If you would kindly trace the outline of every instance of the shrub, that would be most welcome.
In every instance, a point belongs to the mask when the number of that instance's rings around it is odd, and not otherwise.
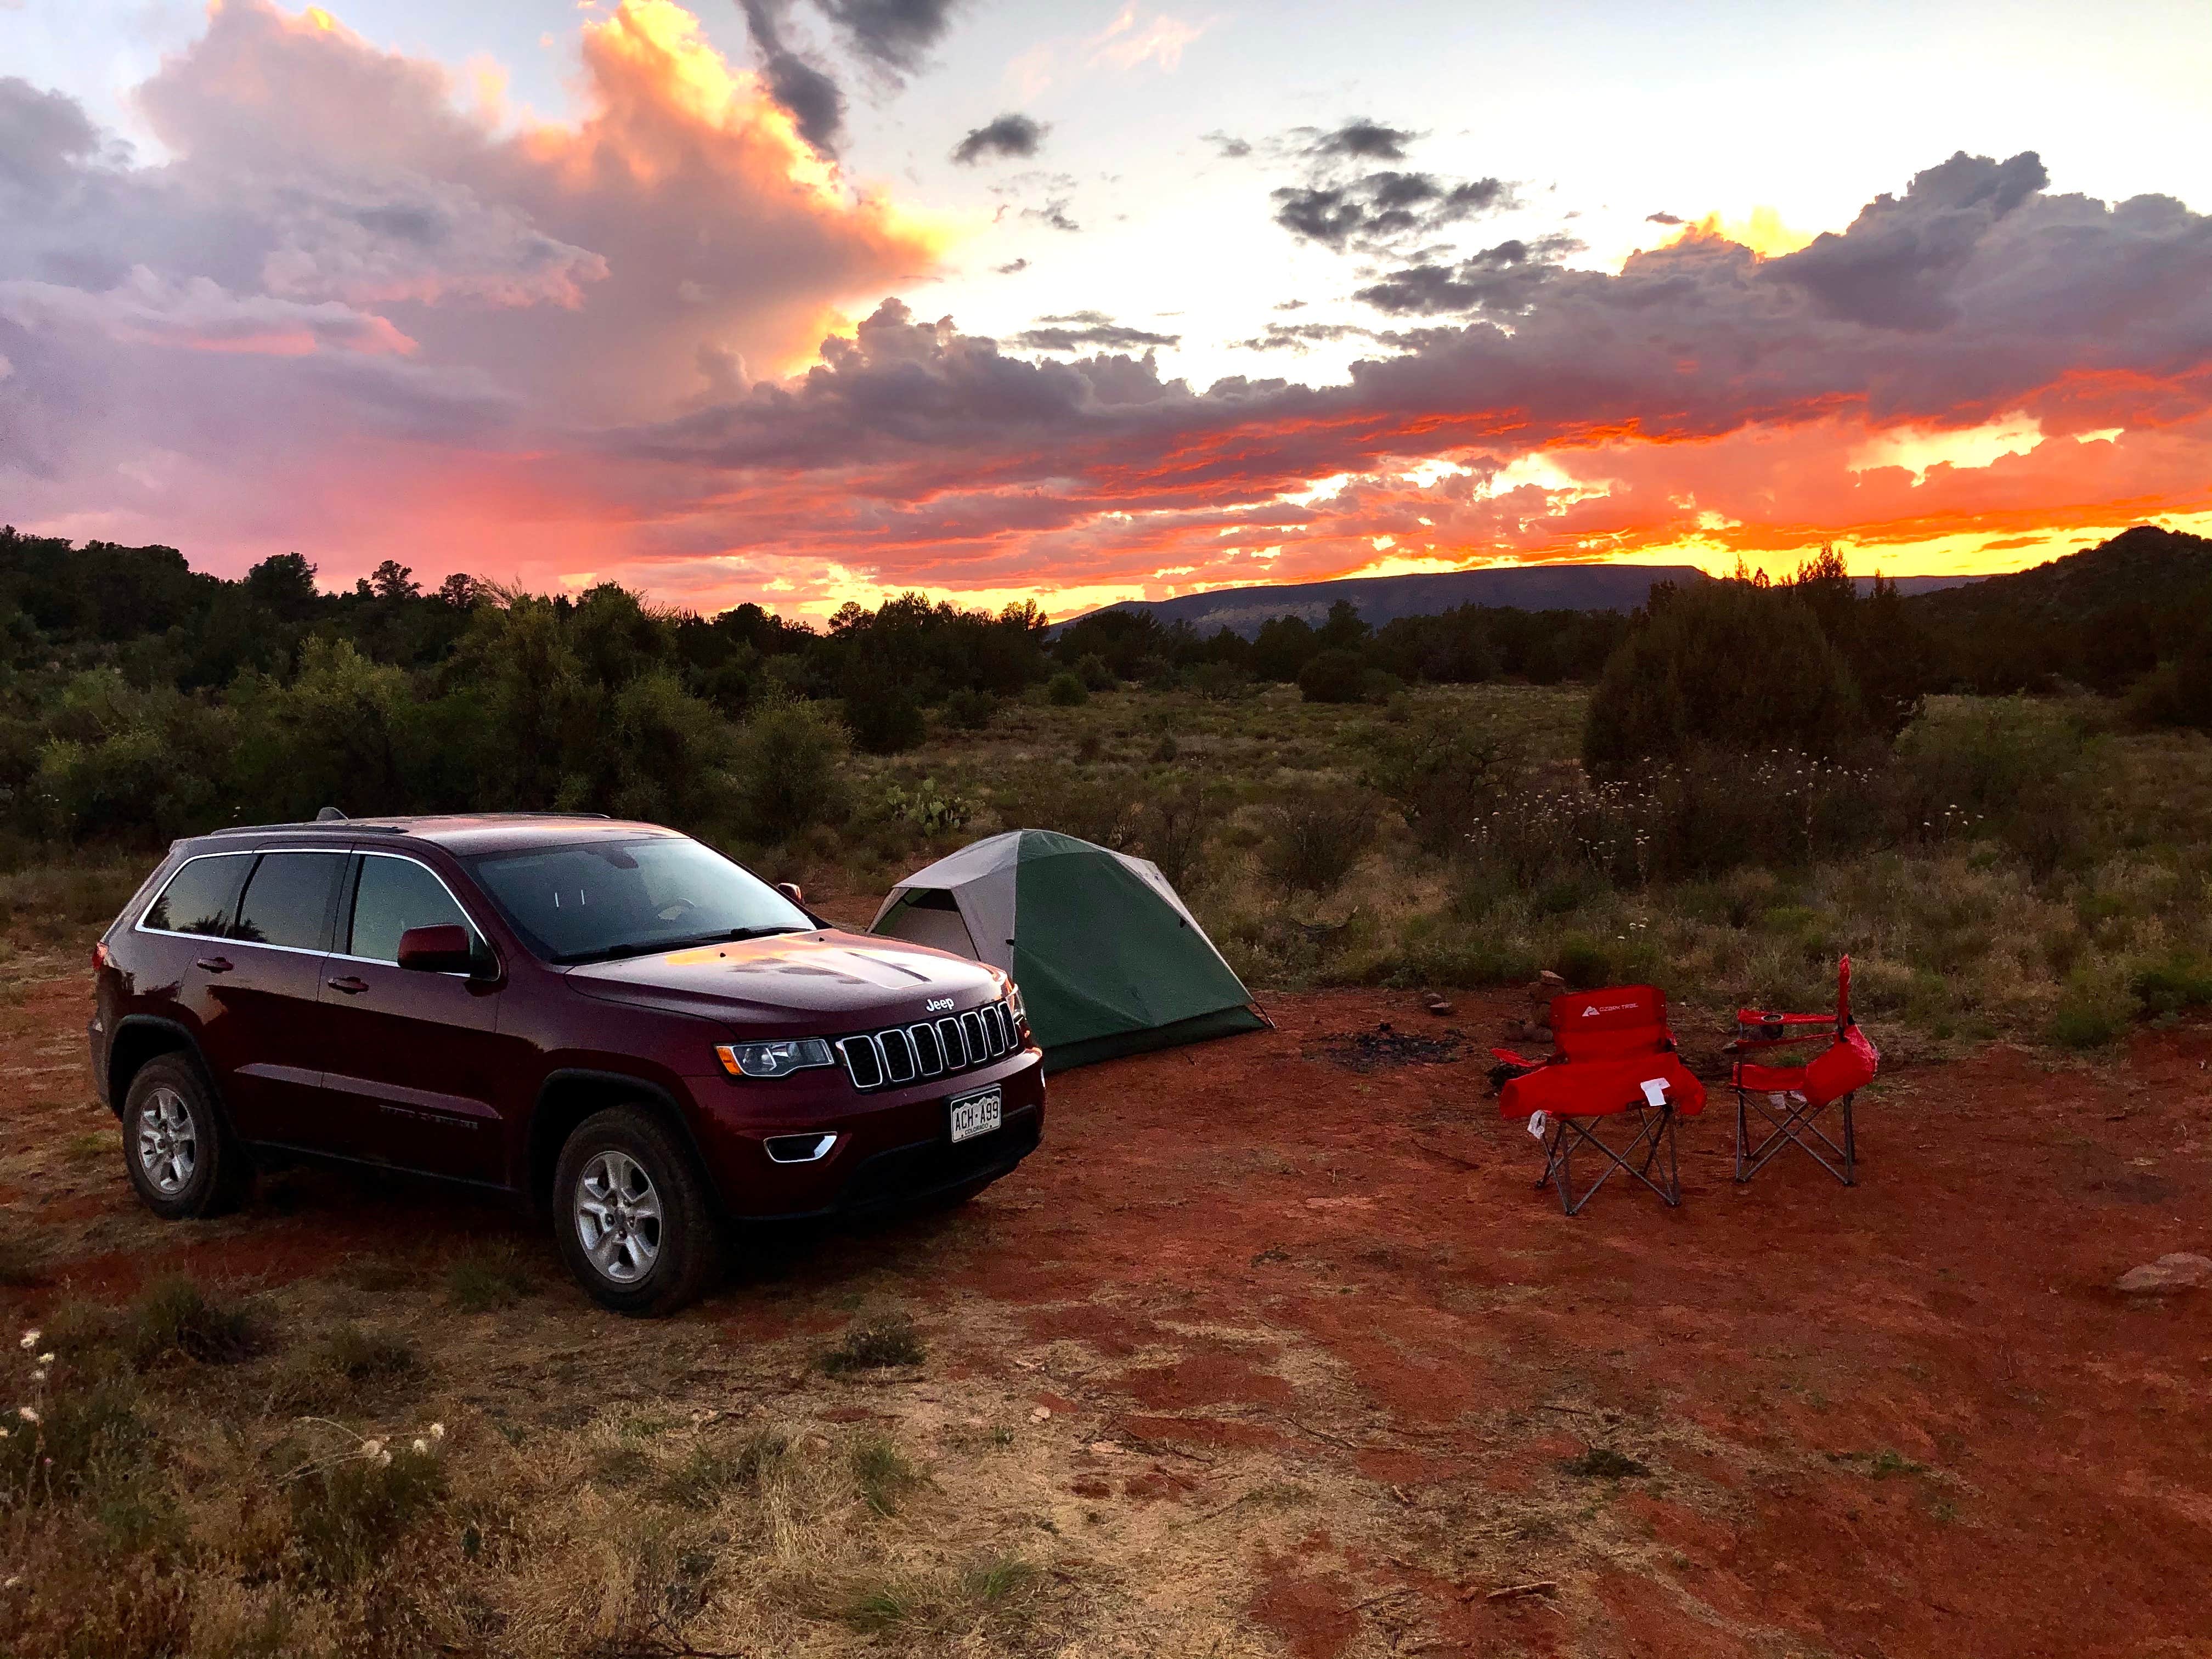
[[[119,1474],[150,1453],[154,1435],[137,1411],[141,1402],[125,1378],[109,1378],[88,1383],[73,1376],[47,1393],[40,1408],[40,1419],[34,1426],[11,1420],[8,1437],[0,1438],[0,1506],[18,1499],[35,1501],[56,1495],[74,1496],[101,1474]]]
[[[882,818],[903,823],[925,836],[935,836],[963,828],[974,814],[975,804],[964,796],[943,790],[933,778],[926,778],[910,789],[894,782],[887,786],[878,806]]]
[[[2126,987],[2108,974],[2084,967],[2069,974],[2048,1030],[2051,1041],[2057,1046],[2081,1050],[2113,1043],[2128,1030],[2138,1006]]]
[[[347,1456],[304,1472],[290,1486],[293,1543],[309,1575],[328,1584],[346,1584],[370,1571],[422,1516],[444,1497],[447,1486],[442,1463],[434,1452],[394,1447],[380,1456],[373,1453]]]
[[[1265,873],[1288,890],[1319,895],[1334,892],[1372,845],[1376,835],[1376,811],[1373,799],[1362,790],[1310,788],[1295,794],[1273,810],[1270,831],[1261,852]]]
[[[845,722],[856,745],[870,753],[886,754],[904,752],[920,745],[927,736],[927,723],[918,700],[910,690],[901,685],[877,684],[847,697],[843,702]]]
[[[840,769],[850,750],[850,733],[816,702],[786,698],[767,705],[742,729],[736,763],[740,819],[746,834],[757,840],[781,844],[817,823],[837,821],[844,815],[845,798]]]
[[[1000,699],[988,691],[977,689],[963,688],[951,692],[945,700],[945,713],[947,723],[960,730],[981,731],[988,728],[995,719],[1000,705]]]
[[[1316,653],[1298,670],[1297,681],[1303,702],[1328,704],[1345,704],[1360,702],[1368,694],[1370,669],[1364,656],[1348,649],[1328,649]]]
[[[1230,663],[1210,661],[1200,664],[1191,671],[1187,679],[1192,692],[1210,702],[1227,702],[1243,700],[1253,695],[1255,688],[1252,675]]]
[[[1657,597],[1608,662],[1587,712],[1583,745],[1583,763],[1593,775],[1616,777],[1647,763],[1684,757],[1699,745],[1736,750],[1792,750],[1823,758],[1858,748],[1872,733],[1848,667],[1804,601],[1785,590],[1768,590],[1738,580],[1719,580]]]
[[[834,1376],[874,1369],[890,1369],[920,1365],[925,1356],[925,1349],[909,1318],[895,1314],[856,1324],[838,1343],[822,1356],[819,1364],[823,1372]]]
[[[1929,841],[1990,836],[2019,856],[2039,878],[2089,849],[2087,809],[2094,794],[2091,784],[2103,744],[2081,721],[2035,705],[2012,703],[1972,717],[1921,720],[1905,732],[1899,748],[1895,809],[1903,838]]]
[[[1200,779],[1179,773],[1154,779],[1146,791],[1137,817],[1136,847],[1158,866],[1170,885],[1180,889],[1199,867],[1207,841],[1226,816],[1226,803],[1219,791],[1209,788]]]
[[[2145,1014],[2154,1017],[2169,1016],[2212,1004],[2212,963],[2202,957],[2177,951],[2138,970],[2130,981],[2130,990]]]
[[[170,1274],[156,1279],[137,1299],[127,1316],[127,1348],[133,1363],[143,1370],[176,1355],[207,1364],[231,1364],[249,1358],[264,1346],[264,1334],[252,1308],[211,1297],[194,1280],[182,1274]]]
[[[1056,707],[1079,707],[1088,702],[1089,691],[1084,680],[1073,672],[1064,672],[1054,676],[1047,684],[1046,694],[1048,702]]]
[[[1418,844],[1437,856],[1461,852],[1479,817],[1510,799],[1522,777],[1524,764],[1521,746],[1493,730],[1475,726],[1462,718],[1447,716],[1394,723],[1371,735],[1370,782],[1399,805]]]

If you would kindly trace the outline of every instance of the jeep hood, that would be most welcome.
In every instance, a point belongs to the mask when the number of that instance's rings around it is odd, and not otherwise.
[[[601,1000],[720,1021],[739,1027],[769,1026],[779,1035],[833,1034],[922,1019],[931,1001],[948,1000],[961,1012],[988,1003],[999,995],[999,981],[983,964],[928,948],[831,930],[702,946],[575,967],[565,975],[573,990]]]

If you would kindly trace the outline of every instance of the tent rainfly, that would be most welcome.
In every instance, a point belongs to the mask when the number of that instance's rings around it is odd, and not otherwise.
[[[1023,829],[981,840],[903,879],[887,898],[870,931],[994,964],[1014,975],[1048,1070],[1268,1027],[1244,987],[1154,864],[1056,832]]]

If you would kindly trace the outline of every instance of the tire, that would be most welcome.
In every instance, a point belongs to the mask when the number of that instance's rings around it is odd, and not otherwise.
[[[580,1285],[603,1307],[626,1315],[656,1318],[674,1312],[705,1294],[719,1278],[723,1262],[721,1232],[702,1170],[680,1137],[649,1110],[620,1105],[595,1114],[576,1127],[561,1149],[553,1189],[554,1226],[560,1253]]]
[[[122,1121],[125,1170],[142,1201],[156,1214],[170,1220],[213,1217],[237,1206],[251,1186],[252,1167],[216,1102],[215,1091],[196,1059],[186,1052],[158,1054],[137,1070],[126,1093]]]

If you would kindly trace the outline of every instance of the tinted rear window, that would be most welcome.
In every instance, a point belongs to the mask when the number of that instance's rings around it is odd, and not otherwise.
[[[283,853],[264,854],[248,882],[232,936],[241,940],[303,949],[326,949],[331,903],[346,855],[337,853]]]
[[[179,867],[146,913],[142,925],[150,929],[213,936],[221,935],[227,927],[241,884],[253,860],[250,854],[198,857]]]

